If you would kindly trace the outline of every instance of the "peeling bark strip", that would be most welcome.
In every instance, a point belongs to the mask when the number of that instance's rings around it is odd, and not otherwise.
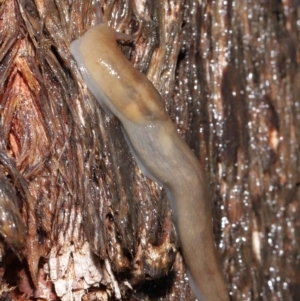
[[[95,21],[95,6],[93,1],[59,1],[1,0],[0,5],[0,102],[1,106],[0,183],[0,211],[8,216],[0,226],[1,241],[0,250],[0,287],[3,300],[26,300],[31,297],[58,300],[113,300],[121,294],[125,300],[193,300],[187,284],[168,205],[163,191],[140,173],[130,155],[117,121],[113,119],[108,120],[82,82],[69,51],[69,42],[81,34]],[[178,126],[178,131],[193,149],[210,174],[216,241],[232,300],[271,300],[294,301],[299,296],[300,286],[299,250],[300,246],[299,200],[300,78],[299,70],[300,50],[299,31],[300,9],[299,1],[191,1],[144,1],[100,0],[104,13],[104,21],[117,30],[129,34],[139,33],[138,42],[121,46],[123,51],[138,70],[145,73],[160,92],[170,114]],[[12,218],[21,232],[23,222],[27,231],[26,246],[20,241],[21,234],[8,235],[6,225],[13,225]],[[36,289],[32,282],[37,264]]]

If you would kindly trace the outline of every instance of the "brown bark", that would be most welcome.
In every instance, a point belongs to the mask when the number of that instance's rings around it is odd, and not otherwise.
[[[2,0],[0,4],[0,134],[0,211],[2,218],[0,222],[1,300],[26,300],[30,298],[52,300],[114,300],[122,296],[123,300],[193,300],[185,274],[167,198],[162,188],[145,177],[138,168],[130,153],[117,120],[106,116],[86,88],[69,50],[69,44],[95,23],[96,5],[90,0],[60,1]],[[209,1],[181,0],[144,1],[140,0],[100,0],[105,22],[118,31],[137,36],[133,41],[120,42],[123,52],[138,70],[146,74],[161,94],[169,113],[182,137],[190,146],[206,169],[210,179],[216,246],[232,300],[296,300],[300,294],[300,193],[299,189],[300,93],[300,4],[298,0]]]

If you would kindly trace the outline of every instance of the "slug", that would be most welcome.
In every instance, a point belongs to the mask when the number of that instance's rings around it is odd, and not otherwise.
[[[21,260],[22,256],[22,252],[25,248],[26,228],[22,219],[18,206],[18,202],[16,194],[14,189],[10,182],[6,179],[4,175],[0,171],[0,233],[2,237],[6,243],[16,254]]]
[[[86,84],[101,106],[106,112],[117,117],[121,123],[127,142],[138,165],[146,176],[163,185],[165,189],[172,208],[173,219],[178,235],[183,256],[189,272],[191,285],[199,301],[229,301],[225,284],[217,262],[212,227],[212,217],[208,192],[208,188],[204,173],[199,162],[187,144],[180,138],[172,121],[166,112],[160,95],[146,76],[137,71],[122,53],[116,42],[116,36],[113,30],[103,23],[91,28],[81,37],[71,43],[70,50],[77,63]]]

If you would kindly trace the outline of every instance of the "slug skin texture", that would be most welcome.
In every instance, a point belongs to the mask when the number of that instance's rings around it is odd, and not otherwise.
[[[70,49],[78,65],[87,86],[104,110],[110,115],[115,115],[121,122],[125,136],[136,161],[144,174],[164,186],[171,205],[174,223],[179,236],[182,253],[188,269],[191,286],[199,301],[229,301],[225,284],[217,262],[212,227],[212,220],[209,195],[204,172],[195,156],[188,146],[179,136],[174,125],[165,110],[161,97],[150,81],[142,74],[136,70],[123,54],[117,45],[114,31],[104,24],[100,24],[90,29],[80,38],[72,42]]]

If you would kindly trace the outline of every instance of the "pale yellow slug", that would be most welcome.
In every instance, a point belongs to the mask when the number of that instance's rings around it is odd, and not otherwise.
[[[198,300],[215,301],[229,301],[225,284],[217,262],[212,227],[212,218],[210,204],[204,172],[195,156],[188,146],[179,136],[174,125],[166,112],[160,95],[146,76],[137,71],[122,53],[117,44],[115,34],[108,26],[101,24],[91,28],[80,38],[71,43],[70,50],[78,65],[87,86],[101,105],[110,115],[114,115],[120,120],[128,143],[133,155],[139,166],[146,175],[164,186],[171,205],[174,223],[179,236],[182,253],[189,272],[191,284]]]

